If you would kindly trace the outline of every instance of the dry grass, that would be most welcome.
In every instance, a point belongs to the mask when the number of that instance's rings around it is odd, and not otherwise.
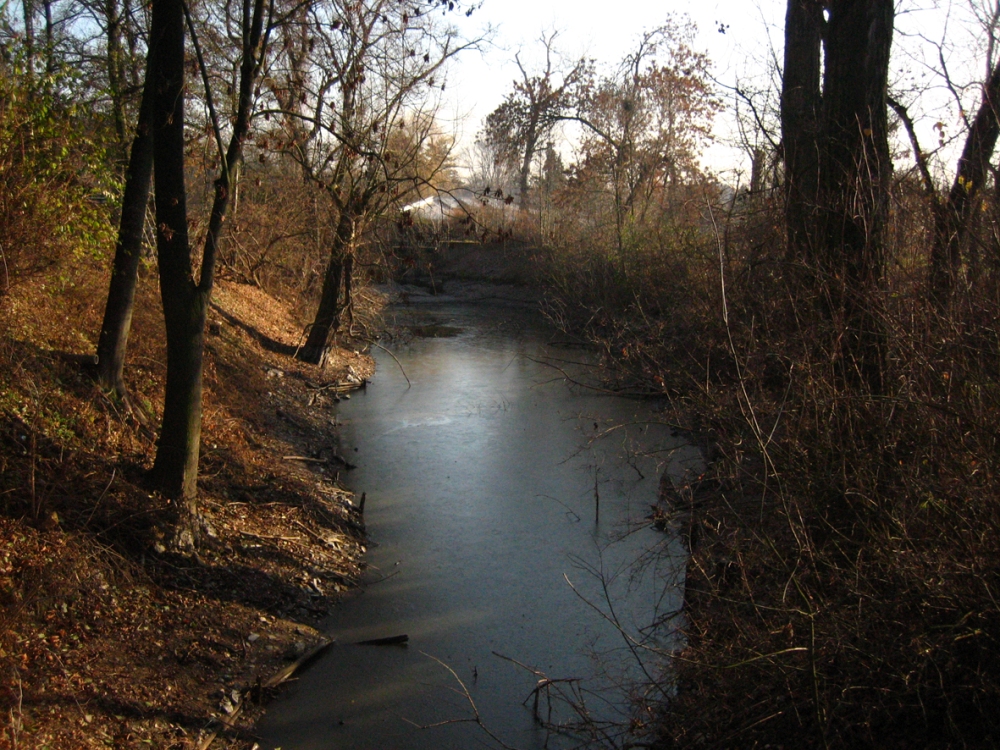
[[[674,520],[688,533],[692,551],[687,580],[687,645],[663,680],[677,685],[677,696],[660,708],[659,747],[994,747],[1000,738],[1000,534],[1000,345],[1000,306],[987,283],[972,287],[947,316],[937,316],[925,305],[917,234],[899,233],[896,255],[908,261],[896,266],[880,308],[889,344],[886,393],[869,397],[845,385],[829,330],[787,280],[777,208],[764,204],[670,257],[685,270],[671,273],[665,260],[640,264],[624,275],[605,258],[590,253],[556,268],[567,323],[585,328],[632,383],[668,396],[680,420],[713,445],[716,461],[693,491],[672,498]]]

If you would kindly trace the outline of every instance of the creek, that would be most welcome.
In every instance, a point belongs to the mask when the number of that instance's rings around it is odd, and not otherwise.
[[[393,311],[416,335],[407,344],[388,344],[400,363],[377,349],[378,374],[369,387],[338,406],[341,454],[358,466],[345,477],[352,490],[366,493],[365,518],[371,540],[365,586],[345,598],[322,626],[338,643],[273,703],[257,728],[262,747],[289,750],[381,748],[389,750],[500,747],[490,733],[505,744],[522,750],[579,746],[581,736],[619,732],[633,714],[627,694],[663,667],[661,659],[635,644],[666,650],[677,645],[669,624],[653,630],[651,623],[676,616],[681,604],[685,558],[678,536],[650,529],[648,519],[664,466],[676,473],[695,456],[649,403],[570,385],[558,366],[575,378],[595,380],[590,353],[558,343],[559,335],[528,307],[494,302],[464,303],[422,296]],[[537,711],[553,724],[570,724],[585,716],[590,727],[581,735],[567,737],[536,721],[531,693],[542,676],[558,681],[541,692]],[[406,646],[362,646],[359,641],[408,634]],[[554,700],[559,691],[573,700]]]

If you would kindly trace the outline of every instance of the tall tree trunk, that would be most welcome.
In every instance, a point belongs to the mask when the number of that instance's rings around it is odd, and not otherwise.
[[[122,0],[121,16],[123,20],[122,24],[123,34],[128,50],[125,69],[130,87],[137,88],[143,78],[143,73],[140,69],[141,56],[139,52],[140,41],[136,23],[133,17],[134,11],[133,0]]]
[[[785,211],[787,235],[787,257],[790,262],[812,267],[816,256],[813,235],[818,204],[819,172],[819,121],[821,104],[820,83],[821,32],[824,21],[822,5],[814,0],[789,0],[786,13],[784,67],[781,103],[782,144],[785,167]]]
[[[121,150],[124,151],[127,143],[125,93],[126,89],[124,63],[123,27],[127,22],[123,10],[119,9],[117,0],[106,0],[104,7],[105,21],[107,25],[106,36],[106,62],[108,81],[108,87],[115,130]]]
[[[344,262],[344,300],[342,310],[346,313],[347,317],[348,327],[353,326],[354,320],[353,295],[354,267],[355,256],[353,250],[346,255]]]
[[[237,110],[233,123],[233,129],[219,176],[215,183],[215,194],[206,237],[199,286],[207,301],[213,287],[215,269],[220,247],[222,230],[229,209],[233,204],[237,194],[237,183],[243,156],[243,145],[249,131],[255,84],[265,52],[266,40],[262,39],[265,10],[265,0],[243,0],[243,40]]]
[[[881,311],[885,266],[885,233],[891,165],[887,137],[887,80],[894,19],[893,0],[787,0],[785,65],[781,107],[786,178],[786,212],[789,260],[805,270],[806,279],[799,278],[799,289],[818,297],[818,311],[832,335],[826,342],[846,383],[876,393],[883,391],[886,338]],[[823,87],[818,86],[822,69]]]
[[[349,202],[341,211],[332,243],[329,261],[324,279],[319,306],[305,343],[297,355],[300,360],[314,364],[323,364],[331,335],[338,328],[341,309],[341,290],[343,285],[345,262],[353,251],[356,227],[355,210]]]
[[[823,104],[824,146],[821,170],[822,202],[825,214],[825,245],[821,264],[831,315],[840,330],[841,353],[839,358],[846,381],[878,394],[883,390],[886,338],[881,307],[885,268],[885,230],[888,214],[891,162],[888,145],[887,102],[888,67],[894,20],[893,0],[835,0],[830,5],[825,47]]]
[[[36,47],[36,39],[34,22],[35,10],[33,0],[22,0],[22,7],[24,26],[25,70],[29,84],[33,84],[34,80],[36,56],[37,52]]]
[[[52,0],[43,0],[43,11],[45,22],[45,72],[47,77],[51,75],[55,70],[54,35],[54,22],[52,12]]]
[[[233,180],[242,157],[242,147],[248,131],[255,83],[264,53],[262,38],[264,0],[243,0],[243,44],[238,107],[229,144],[215,187],[215,195],[203,254],[199,283],[194,282],[187,228],[183,157],[184,147],[183,101],[184,67],[184,0],[154,0],[154,28],[159,14],[159,35],[153,34],[157,95],[154,116],[154,151],[158,260],[167,338],[167,380],[161,433],[153,471],[154,482],[166,495],[183,500],[192,518],[197,515],[196,488],[201,429],[204,332],[222,229],[233,193]]]
[[[882,393],[887,342],[881,307],[885,275],[885,234],[889,205],[889,184],[892,172],[888,140],[888,90],[889,58],[895,14],[892,0],[835,0],[831,5],[825,45],[823,100],[824,149],[821,170],[822,201],[825,212],[825,243],[822,265],[831,316],[839,332],[841,351],[838,360],[846,383],[874,393]]]
[[[122,206],[119,232],[105,312],[97,348],[97,380],[103,388],[113,390],[122,398],[126,396],[123,378],[124,364],[133,311],[143,232],[153,164],[153,147],[152,116],[154,96],[148,79],[143,91],[138,121],[130,155]]]
[[[521,210],[526,210],[528,207],[528,202],[530,187],[530,174],[531,166],[534,156],[537,143],[536,126],[532,120],[524,148],[524,153],[519,171],[519,192],[518,205]]]
[[[962,249],[969,235],[972,212],[976,205],[979,192],[983,189],[989,169],[989,164],[1000,136],[1000,62],[991,72],[983,92],[983,98],[964,145],[952,187],[939,210],[935,212],[935,232],[932,246],[929,284],[933,301],[940,310],[946,308],[954,293],[962,263]]]
[[[150,68],[156,96],[153,116],[157,250],[167,343],[167,374],[163,417],[153,472],[154,484],[168,496],[183,500],[194,510],[201,424],[202,375],[205,310],[207,300],[194,283],[188,234],[184,164],[184,18],[183,0],[154,0],[150,35],[152,48]]]

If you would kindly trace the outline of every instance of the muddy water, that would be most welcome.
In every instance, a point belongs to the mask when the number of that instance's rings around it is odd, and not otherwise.
[[[541,674],[559,681],[550,690],[571,691],[595,722],[621,721],[630,715],[621,690],[643,680],[642,667],[612,618],[631,637],[647,645],[670,647],[669,636],[650,634],[649,624],[678,610],[683,561],[678,541],[644,526],[664,462],[679,443],[648,404],[569,387],[559,371],[539,362],[544,359],[585,378],[590,368],[565,362],[586,360],[582,350],[550,345],[557,335],[526,311],[495,305],[423,303],[401,310],[419,335],[408,344],[392,346],[411,384],[390,357],[378,351],[378,375],[370,386],[337,409],[343,426],[341,452],[359,466],[347,478],[353,489],[367,493],[366,520],[371,539],[369,585],[340,604],[324,626],[338,644],[273,704],[259,728],[263,747],[302,750],[317,748],[450,748],[499,747],[489,734],[516,748],[567,747],[580,744],[536,723],[529,697]],[[538,712],[555,724],[579,718],[573,706],[541,696]],[[359,646],[357,641],[408,634],[407,646]],[[639,650],[644,668],[657,669],[657,659]]]

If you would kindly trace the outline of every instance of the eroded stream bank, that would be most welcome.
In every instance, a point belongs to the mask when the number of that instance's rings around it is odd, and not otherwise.
[[[366,587],[337,608],[323,627],[339,644],[270,708],[259,728],[265,748],[464,748],[493,743],[487,732],[517,748],[570,745],[536,722],[529,697],[541,676],[564,681],[551,686],[574,695],[595,729],[628,720],[632,708],[623,701],[630,685],[644,683],[643,669],[619,628],[640,644],[669,649],[670,627],[651,629],[650,624],[676,613],[682,600],[684,553],[678,539],[647,527],[663,465],[681,445],[650,404],[568,387],[563,376],[545,361],[586,377],[586,352],[559,345],[556,334],[526,308],[486,302],[467,304],[417,300],[395,312],[419,336],[391,347],[400,365],[379,351],[379,375],[367,389],[340,406],[341,454],[355,457],[348,484],[367,495],[366,522],[372,540]],[[407,634],[407,646],[358,646],[360,641]],[[581,718],[565,705],[553,705],[553,723]],[[655,657],[641,656],[646,669],[659,669]],[[540,713],[550,718],[543,694]]]

